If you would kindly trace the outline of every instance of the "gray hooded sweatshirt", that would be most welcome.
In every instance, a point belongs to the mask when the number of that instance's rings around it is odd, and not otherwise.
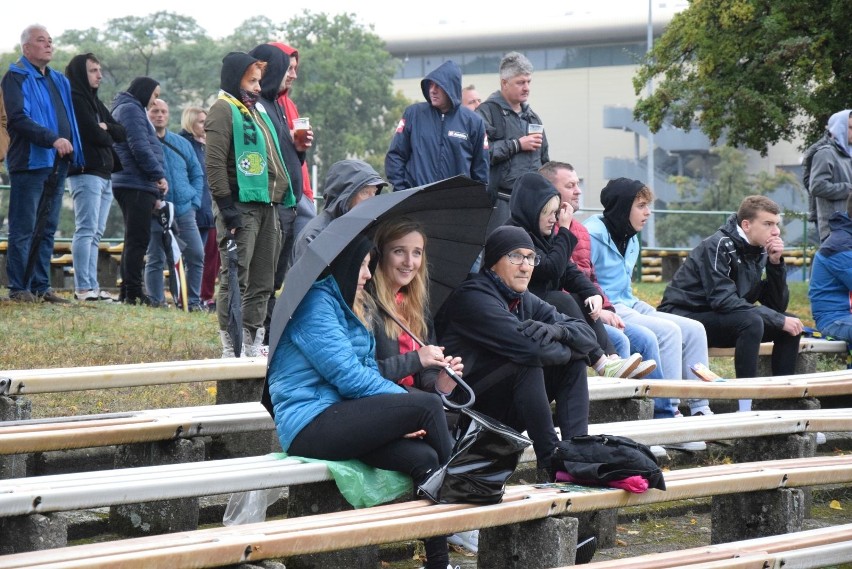
[[[851,110],[847,109],[834,114],[829,118],[828,127],[833,143],[820,149],[813,156],[810,177],[810,190],[816,201],[817,221],[820,240],[824,242],[830,233],[829,219],[835,211],[846,212],[846,201],[852,188],[852,151],[848,137],[848,124]]]

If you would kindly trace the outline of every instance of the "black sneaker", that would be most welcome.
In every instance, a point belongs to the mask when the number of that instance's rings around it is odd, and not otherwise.
[[[10,291],[9,295],[9,299],[14,302],[25,303],[34,303],[38,302],[37,297],[27,290],[20,290],[16,291]]]
[[[71,301],[62,297],[58,296],[52,289],[49,289],[43,293],[38,294],[38,298],[43,302],[49,303],[64,304],[70,304]]]

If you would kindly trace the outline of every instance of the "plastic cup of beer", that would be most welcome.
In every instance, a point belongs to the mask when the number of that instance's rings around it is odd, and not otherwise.
[[[309,117],[300,117],[293,120],[294,129],[294,138],[296,142],[302,145],[308,145],[308,132],[310,129]]]
[[[544,130],[544,126],[540,124],[534,124],[530,123],[532,124],[528,124],[527,130],[527,134],[543,134]]]

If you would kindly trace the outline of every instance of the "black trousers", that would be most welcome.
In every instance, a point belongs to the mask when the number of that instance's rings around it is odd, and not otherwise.
[[[344,401],[333,405],[316,417],[295,437],[288,450],[289,454],[327,460],[340,460],[357,459],[373,467],[397,471],[410,475],[416,487],[425,480],[430,472],[447,462],[454,444],[449,434],[441,400],[435,395],[422,392],[411,392],[404,394],[389,394]],[[449,563],[446,536],[424,539],[427,557],[426,569],[445,569]],[[404,439],[404,435],[421,429],[427,430],[424,439]]]
[[[561,365],[538,367],[516,365],[506,378],[492,385],[480,393],[476,386],[477,380],[471,376],[469,383],[478,394],[473,408],[519,431],[526,430],[533,443],[533,447],[540,466],[549,465],[549,459],[559,440],[556,434],[550,405],[551,401],[556,401],[556,424],[560,428],[563,441],[573,436],[588,434],[589,399],[587,377],[587,363],[583,358]],[[488,378],[479,378],[484,383]]]
[[[700,312],[686,313],[682,315],[701,322],[704,326],[707,334],[708,346],[724,348],[735,347],[735,372],[737,378],[748,378],[757,377],[757,365],[760,343],[764,341],[774,341],[771,359],[771,371],[773,375],[792,375],[795,371],[795,365],[799,349],[800,336],[792,336],[779,328],[767,324],[754,309],[729,313]]]
[[[145,263],[144,259],[150,238],[151,221],[153,210],[157,197],[154,193],[142,190],[123,188],[114,191],[114,196],[120,207],[122,212],[125,228],[124,244],[121,259],[120,271],[122,280],[120,291],[120,299],[133,301],[143,298],[143,275]]]
[[[583,305],[583,301],[578,295],[561,291],[551,291],[545,295],[544,300],[555,307],[561,314],[582,320],[591,326],[595,333],[600,348],[595,350],[588,355],[593,365],[601,356],[615,354],[616,351],[604,327],[603,323],[600,319],[596,320],[592,319]]]

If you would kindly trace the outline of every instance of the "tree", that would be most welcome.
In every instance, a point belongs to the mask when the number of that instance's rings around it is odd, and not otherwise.
[[[311,117],[311,124],[315,134],[314,147],[308,157],[319,165],[319,180],[322,181],[329,166],[340,159],[359,158],[375,164],[382,159],[388,148],[393,128],[409,101],[392,91],[392,81],[397,65],[376,34],[357,23],[354,14],[337,15],[332,18],[325,14],[313,14],[306,11],[288,22],[285,27],[288,32],[287,43],[297,48],[300,55],[299,78],[294,85],[293,97],[303,114]]]
[[[656,222],[656,233],[660,246],[669,247],[685,247],[715,232],[731,213],[737,211],[743,198],[749,195],[761,194],[765,195],[785,184],[792,184],[799,187],[792,174],[780,171],[773,175],[761,171],[756,175],[748,175],[746,156],[742,152],[727,145],[711,149],[711,153],[716,159],[709,178],[705,183],[698,183],[695,178],[676,176],[671,179],[678,187],[678,193],[684,198],[684,202],[673,202],[669,204],[669,209],[724,212],[717,215],[701,214],[665,214]]]
[[[653,96],[641,98],[635,109],[636,118],[645,122],[656,132],[667,122],[688,130],[696,124],[715,142],[725,137],[732,146],[746,146],[765,154],[769,145],[785,140],[814,141],[822,132],[830,115],[849,106],[849,86],[852,82],[852,47],[849,40],[847,0],[826,0],[805,4],[797,0],[692,0],[688,9],[677,14],[645,60],[634,79],[637,96],[651,79],[656,80]]]

